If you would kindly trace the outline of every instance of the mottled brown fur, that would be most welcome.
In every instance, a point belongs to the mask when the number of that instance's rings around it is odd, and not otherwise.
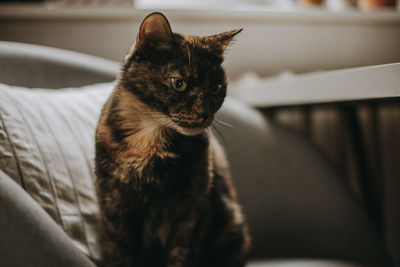
[[[238,267],[244,265],[250,242],[247,230],[230,177],[228,166],[223,150],[216,139],[207,131],[226,94],[226,78],[222,68],[223,52],[231,40],[239,31],[234,31],[207,37],[186,36],[173,33],[166,18],[161,13],[153,13],[145,19],[139,31],[136,44],[126,57],[115,90],[104,106],[96,131],[96,160],[97,190],[101,211],[103,230],[104,266],[167,267],[208,267],[217,266]],[[185,81],[187,88],[182,91],[173,90],[170,77]]]

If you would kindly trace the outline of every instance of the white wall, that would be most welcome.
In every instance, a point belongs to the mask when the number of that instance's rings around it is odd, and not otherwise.
[[[271,75],[286,69],[298,72],[305,72],[323,69],[334,69],[396,62],[400,62],[400,14],[396,12],[364,13],[356,12],[338,13],[322,11],[304,12],[275,12],[264,10],[232,11],[201,11],[164,11],[169,18],[174,31],[189,34],[212,34],[237,28],[245,28],[230,49],[226,57],[226,67],[231,77],[245,71],[256,71],[263,75]],[[132,9],[77,9],[71,8],[49,9],[41,7],[30,7],[0,6],[0,40],[26,42],[51,46],[83,52],[119,61],[124,55],[133,41],[141,21],[149,11],[140,11]]]

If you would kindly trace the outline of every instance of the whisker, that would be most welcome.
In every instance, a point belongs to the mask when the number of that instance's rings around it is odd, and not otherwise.
[[[210,136],[214,136],[215,138],[215,135],[212,131],[210,127],[207,127],[206,129],[208,133]]]
[[[222,125],[232,128],[233,128],[235,127],[231,124],[226,122],[219,119],[215,119],[215,123],[216,122]]]
[[[208,128],[207,126],[207,130],[209,130],[209,131],[213,137],[217,138],[217,136],[213,128],[211,127],[213,126],[209,126]]]
[[[227,142],[225,138],[219,130],[213,125],[212,124],[209,128],[214,131],[215,134],[220,137],[221,140],[223,141],[224,145],[227,145]]]

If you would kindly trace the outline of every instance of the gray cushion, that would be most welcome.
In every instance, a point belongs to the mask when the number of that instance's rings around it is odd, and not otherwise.
[[[27,191],[32,197],[63,229],[70,236],[77,247],[90,257],[96,260],[100,259],[100,254],[98,238],[98,207],[93,183],[94,177],[94,136],[97,120],[102,106],[112,89],[113,84],[98,84],[77,89],[51,90],[29,89],[0,85],[0,168],[10,177]]]

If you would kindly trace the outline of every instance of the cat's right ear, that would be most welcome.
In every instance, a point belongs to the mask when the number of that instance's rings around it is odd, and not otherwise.
[[[136,48],[140,48],[144,46],[150,45],[155,45],[159,44],[163,42],[168,42],[172,40],[172,31],[169,23],[167,19],[163,14],[158,12],[155,12],[148,15],[143,21],[140,27],[139,32],[136,39]]]

